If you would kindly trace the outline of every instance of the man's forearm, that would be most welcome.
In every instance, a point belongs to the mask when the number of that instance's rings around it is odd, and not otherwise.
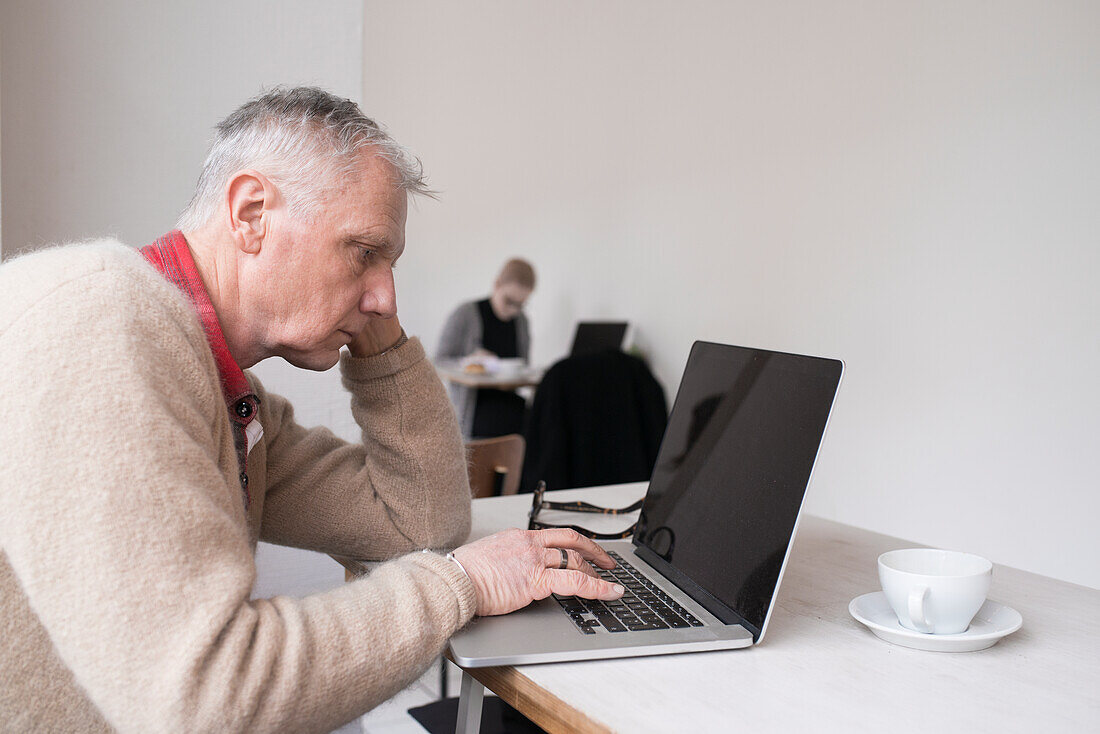
[[[353,414],[362,431],[362,444],[348,444],[325,430],[307,430],[292,424],[283,399],[271,395],[262,403],[271,423],[268,487],[262,531],[265,540],[375,560],[418,548],[454,545],[463,541],[469,528],[470,496],[467,480],[464,449],[453,411],[440,382],[416,338],[381,358],[356,359],[347,355],[342,364],[344,385],[351,393]],[[303,506],[311,508],[307,516],[300,513]]]

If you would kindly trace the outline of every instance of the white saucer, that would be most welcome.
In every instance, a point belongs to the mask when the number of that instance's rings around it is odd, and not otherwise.
[[[985,602],[966,631],[958,634],[948,635],[923,634],[903,627],[881,591],[862,595],[852,600],[849,606],[849,612],[857,621],[865,625],[878,637],[894,644],[922,650],[942,652],[964,652],[981,650],[990,647],[1002,638],[1020,629],[1023,620],[1020,614],[1011,608],[990,600]]]

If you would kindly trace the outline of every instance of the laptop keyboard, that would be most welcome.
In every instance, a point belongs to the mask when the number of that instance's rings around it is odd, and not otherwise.
[[[581,632],[585,634],[595,634],[599,632],[614,633],[628,631],[641,631],[704,626],[702,622],[623,559],[619,554],[609,551],[609,555],[616,561],[617,567],[609,571],[592,565],[600,577],[610,582],[621,584],[626,591],[621,599],[607,602],[572,596],[553,595]]]

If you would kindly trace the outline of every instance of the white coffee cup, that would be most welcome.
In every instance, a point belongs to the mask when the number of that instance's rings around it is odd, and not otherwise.
[[[986,559],[969,553],[932,549],[904,549],[884,553],[878,559],[879,578],[885,595],[902,626],[914,631],[930,634],[955,634],[964,632],[985,601],[991,583],[992,563]]]

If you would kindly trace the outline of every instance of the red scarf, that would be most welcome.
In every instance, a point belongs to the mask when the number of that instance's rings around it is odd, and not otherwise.
[[[182,232],[175,230],[162,236],[153,243],[141,249],[140,253],[168,280],[181,290],[193,305],[202,325],[216,364],[233,431],[240,473],[240,480],[246,508],[250,505],[247,470],[248,441],[247,428],[256,417],[259,401],[243,372],[230,353],[213,306]]]

